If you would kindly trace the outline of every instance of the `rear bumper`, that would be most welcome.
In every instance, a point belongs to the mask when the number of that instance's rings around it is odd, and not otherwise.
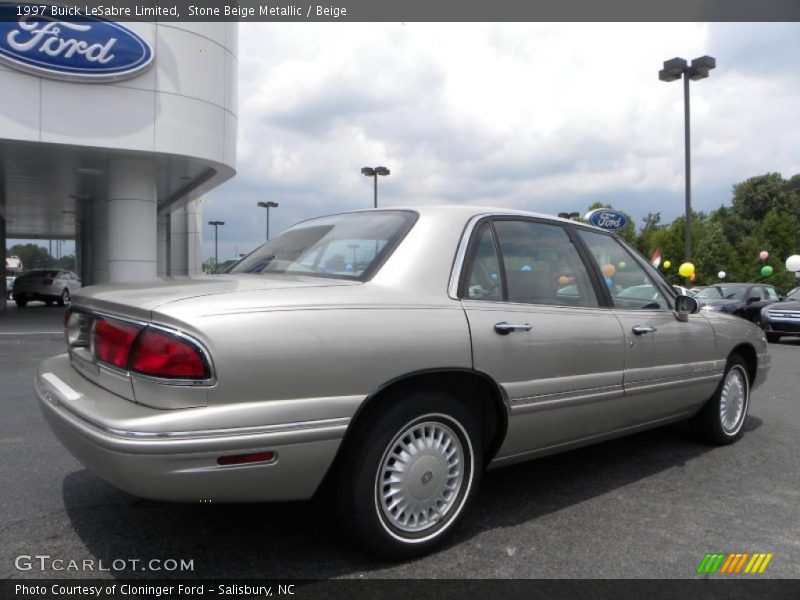
[[[43,415],[57,438],[84,466],[117,487],[137,496],[159,500],[189,502],[250,502],[307,499],[313,495],[331,464],[349,423],[349,418],[283,423],[244,424],[240,427],[212,430],[193,431],[179,425],[184,416],[187,424],[198,419],[198,411],[214,410],[216,417],[224,407],[162,410],[141,406],[112,394],[85,379],[71,367],[67,354],[42,362],[36,375],[35,389]],[[272,451],[276,457],[272,462],[223,466],[216,464],[220,456]],[[167,414],[170,418],[170,431],[140,430],[132,430],[129,424],[150,422]],[[127,412],[130,418],[113,419],[108,416]]]

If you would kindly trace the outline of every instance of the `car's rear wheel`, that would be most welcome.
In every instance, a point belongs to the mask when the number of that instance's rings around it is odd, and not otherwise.
[[[70,297],[69,290],[65,288],[59,298],[58,302],[59,306],[65,306],[70,304]]]
[[[22,296],[16,296],[14,299],[17,306],[17,307],[22,308],[26,307],[26,306],[28,302],[27,298],[26,298]]]
[[[475,494],[482,468],[482,452],[480,431],[475,417],[469,409],[453,397],[441,394],[420,393],[406,398],[399,398],[383,411],[366,420],[354,434],[344,455],[338,506],[341,517],[361,545],[371,553],[390,559],[407,558],[425,553],[439,545],[454,528]]]
[[[776,343],[780,341],[781,337],[781,335],[777,333],[771,332],[766,332],[766,337],[769,343]]]
[[[723,379],[714,394],[707,402],[701,410],[692,420],[692,425],[701,438],[710,443],[717,445],[725,445],[733,443],[743,435],[743,427],[749,407],[750,393],[750,382],[747,366],[743,358],[739,354],[734,354],[729,357]]]

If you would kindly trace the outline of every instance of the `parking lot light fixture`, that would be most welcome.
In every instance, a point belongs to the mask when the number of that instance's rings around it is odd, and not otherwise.
[[[387,176],[390,174],[390,170],[384,166],[379,166],[375,167],[363,167],[360,172],[365,176],[374,178],[374,208],[377,208],[378,204],[377,185],[378,176]]]
[[[218,264],[218,227],[226,225],[224,221],[214,220],[216,221],[209,221],[208,224],[213,226],[215,230],[215,270]]]
[[[694,59],[690,63],[684,59],[678,57],[665,61],[662,68],[659,72],[659,80],[667,82],[675,81],[683,77],[684,83],[684,118],[685,148],[685,243],[684,253],[685,261],[690,261],[692,257],[692,239],[691,224],[692,220],[691,205],[691,176],[690,153],[690,107],[689,80],[697,81],[708,77],[710,71],[716,67],[716,59],[706,55]]]
[[[271,201],[266,202],[258,202],[257,205],[259,207],[266,208],[266,241],[270,240],[269,239],[269,226],[270,218],[269,214],[270,208],[275,208],[279,207],[279,203]]]

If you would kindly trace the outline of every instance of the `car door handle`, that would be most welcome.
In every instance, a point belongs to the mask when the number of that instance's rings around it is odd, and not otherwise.
[[[506,335],[512,332],[530,331],[533,327],[529,324],[514,324],[506,322],[500,322],[495,324],[494,328],[497,333],[501,335]]]
[[[649,326],[637,325],[632,327],[632,331],[635,335],[639,335],[656,332],[657,330],[656,328]]]

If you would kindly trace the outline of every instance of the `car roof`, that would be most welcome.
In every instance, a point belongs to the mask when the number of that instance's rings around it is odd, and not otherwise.
[[[534,218],[570,224],[598,232],[611,233],[606,230],[584,222],[565,219],[554,215],[516,209],[477,205],[425,205],[423,206],[387,206],[376,209],[372,208],[355,211],[348,211],[340,214],[347,214],[364,212],[387,211],[411,211],[416,212],[421,216],[429,216],[433,218],[459,218],[467,220],[480,216],[518,216]]]

